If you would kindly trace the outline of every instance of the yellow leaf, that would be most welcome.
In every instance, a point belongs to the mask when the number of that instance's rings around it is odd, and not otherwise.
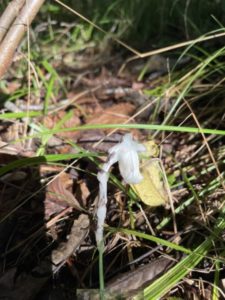
[[[131,185],[138,196],[140,197],[141,201],[150,206],[156,206],[165,205],[168,201],[168,194],[166,190],[164,185],[163,172],[162,168],[161,168],[159,160],[153,158],[148,160],[146,164],[146,162],[142,163],[141,172],[143,179],[140,183]],[[158,148],[156,144],[152,141],[145,143],[147,151],[147,157],[149,157],[149,152],[151,157],[158,155]]]
[[[159,148],[156,143],[152,140],[149,141],[145,143],[144,142],[145,149],[146,147],[146,151],[145,155],[148,157],[158,157],[159,153]]]

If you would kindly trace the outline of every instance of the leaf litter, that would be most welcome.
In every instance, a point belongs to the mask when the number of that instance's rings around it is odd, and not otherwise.
[[[100,164],[104,162],[109,149],[121,142],[127,130],[117,130],[114,134],[104,128],[83,132],[72,131],[56,134],[59,144],[48,139],[44,150],[46,154],[52,153],[56,154],[73,152],[75,146],[92,151],[99,151],[99,160],[94,160],[88,157],[72,162],[64,161],[59,165],[43,164],[39,167],[24,167],[12,176],[0,178],[1,190],[1,263],[0,286],[6,295],[14,297],[24,294],[23,299],[29,299],[41,290],[43,294],[39,299],[45,299],[43,289],[50,276],[53,266],[57,276],[54,284],[60,286],[62,295],[70,288],[68,299],[74,298],[74,288],[98,288],[98,269],[96,261],[96,245],[94,235],[96,228],[95,211],[98,199],[98,183],[96,175],[100,169]],[[172,260],[177,259],[177,253],[148,241],[119,233],[111,234],[107,231],[108,226],[131,228],[141,232],[152,234],[150,228],[154,228],[153,232],[166,240],[170,239],[175,240],[178,233],[187,248],[191,247],[190,241],[197,238],[195,232],[202,230],[204,236],[208,233],[201,225],[202,219],[200,211],[203,207],[205,215],[209,211],[209,224],[217,216],[216,211],[224,195],[212,181],[214,170],[205,170],[210,160],[204,149],[196,156],[200,142],[192,134],[188,137],[181,134],[172,134],[162,140],[156,139],[156,143],[162,144],[164,150],[161,158],[164,164],[170,185],[182,182],[172,190],[177,207],[188,198],[194,198],[189,206],[178,214],[177,219],[179,233],[174,232],[170,221],[158,230],[165,218],[171,219],[171,214],[162,207],[151,208],[153,202],[167,203],[164,188],[157,165],[148,164],[142,175],[147,178],[139,186],[136,195],[121,184],[121,177],[117,165],[111,169],[108,186],[108,200],[105,224],[105,275],[107,287],[113,290],[125,290],[128,285],[136,292],[166,270],[171,261],[163,257],[169,253]],[[155,70],[146,68],[146,75],[141,82],[136,81],[137,74],[142,68],[134,66],[124,73],[122,78],[117,75],[121,60],[111,63],[108,59],[104,62],[98,60],[96,64],[85,62],[85,70],[70,68],[63,62],[63,66],[58,65],[58,72],[64,74],[68,70],[70,77],[66,81],[67,95],[61,91],[50,102],[48,116],[29,119],[35,124],[42,124],[48,129],[53,129],[71,110],[71,117],[61,124],[60,128],[69,128],[84,124],[113,124],[127,122],[148,101],[155,101],[155,96],[146,96],[145,90],[150,91],[165,80],[165,65],[162,70],[159,64]],[[18,140],[23,137],[24,119],[14,120],[1,121],[1,138],[1,166],[7,163],[4,154],[8,155],[10,161],[15,161],[27,155],[34,156],[41,144],[40,138],[32,138],[28,149],[25,143]],[[25,112],[27,96],[15,98],[14,105],[10,109],[14,113],[15,108]],[[23,83],[9,74],[8,93],[14,93]],[[133,118],[131,122],[148,122],[157,106],[155,105],[138,118]],[[165,115],[166,100],[162,99],[159,112],[154,121],[160,123]],[[143,143],[149,139],[148,132],[135,130],[131,132]],[[43,99],[32,97],[32,104],[43,108]],[[198,292],[197,285],[185,283],[197,296]],[[183,176],[181,169],[192,179],[187,182],[181,180]],[[2,109],[3,113],[11,111],[6,104]],[[31,274],[44,275],[40,281]],[[174,294],[182,297],[182,287]],[[30,286],[30,293],[23,293],[26,286]],[[9,285],[15,287],[14,291],[7,292]],[[208,185],[212,187],[212,192],[203,189]],[[199,195],[191,194],[190,185]],[[93,144],[103,139],[96,149]],[[153,189],[158,196],[148,195]],[[44,76],[49,77],[42,65]],[[43,84],[39,94],[44,94]],[[45,225],[54,220],[50,227]],[[148,172],[155,174],[152,179]],[[205,258],[204,264],[211,263]],[[142,257],[137,263],[131,263]],[[59,103],[63,103],[62,110]]]

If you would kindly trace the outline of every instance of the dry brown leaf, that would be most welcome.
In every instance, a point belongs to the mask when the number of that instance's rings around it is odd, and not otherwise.
[[[10,143],[7,143],[0,140],[0,154],[17,155],[23,151],[23,149],[21,145],[10,145]]]
[[[138,268],[133,271],[130,271],[121,275],[115,279],[112,280],[107,286],[107,291],[115,293],[115,296],[119,294],[119,291],[126,291],[126,296],[136,295],[140,289],[141,290],[162,273],[166,272],[171,266],[173,262],[169,259],[165,257],[160,257],[154,261],[147,264]]]
[[[46,216],[49,216],[53,214],[57,213],[61,211],[66,207],[70,206],[77,209],[81,209],[81,206],[72,193],[68,188],[72,186],[72,180],[70,177],[70,175],[64,172],[58,176],[48,185],[47,190],[45,204]]]
[[[87,120],[87,124],[116,124],[125,122],[134,112],[136,108],[135,107],[135,106],[129,103],[120,103],[112,106],[95,114],[90,118]]]
[[[87,204],[87,200],[91,193],[85,181],[81,181],[78,186],[76,190],[76,195],[77,199],[81,200],[83,206],[86,206]]]
[[[81,214],[78,219],[74,221],[68,240],[64,244],[64,242],[60,244],[58,248],[52,252],[52,262],[56,265],[66,260],[81,244],[84,240],[88,233],[89,229],[90,222],[88,216],[84,214]]]
[[[18,81],[14,80],[12,81],[6,82],[6,86],[4,90],[4,92],[10,95],[14,93],[15,92],[20,89],[21,85],[22,84]]]
[[[76,151],[71,145],[64,143],[66,144],[61,145],[63,146],[57,147],[57,153],[64,154],[72,153],[76,153]],[[75,138],[74,136],[73,139]]]
[[[9,142],[14,141],[20,138],[20,135],[23,134],[24,128],[24,123],[22,123],[15,121],[17,122],[10,124],[9,126],[5,126],[7,125],[3,123],[1,127],[1,140],[5,142]],[[21,147],[22,143],[17,142],[16,144],[13,145],[17,145],[17,147]]]
[[[60,120],[65,116],[66,112],[64,111],[60,111],[56,113],[55,114],[44,117],[43,122],[44,126],[48,128],[49,129],[53,129]],[[65,122],[62,126],[61,128],[68,128],[78,126],[80,125],[80,120],[78,116],[77,115],[77,111],[78,110],[74,109],[73,117],[66,121]],[[76,131],[73,131],[69,132],[63,132],[57,133],[57,136],[67,138],[71,138],[77,135]]]
[[[87,118],[86,124],[112,124],[125,123],[135,111],[135,106],[129,103],[123,102],[124,103],[116,104],[103,110],[103,109],[96,106],[94,112],[91,117]],[[80,142],[85,149],[93,150],[93,145],[100,140],[105,137],[105,133],[110,133],[113,129],[97,129],[94,130],[79,132],[77,137],[79,144]],[[102,151],[101,147],[99,147],[94,150]],[[121,129],[120,131],[125,132]],[[111,139],[113,144],[114,141]],[[103,147],[104,149],[104,142]]]
[[[86,95],[81,96],[83,97],[79,97],[79,94],[75,93],[77,92],[71,91],[73,92],[68,92],[67,94],[67,98],[71,101],[72,101],[77,98],[77,100],[75,100],[75,103],[79,105],[88,104],[92,104],[93,102],[93,96],[88,94]]]

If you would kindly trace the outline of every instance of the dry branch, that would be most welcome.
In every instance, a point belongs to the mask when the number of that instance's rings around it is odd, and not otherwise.
[[[1,42],[7,31],[14,20],[16,18],[25,2],[25,0],[14,0],[10,2],[2,15],[0,19],[0,42]]]
[[[27,29],[27,25],[28,27],[38,12],[44,1],[45,0],[27,0],[20,12],[18,16],[11,26],[0,45],[0,78],[5,74],[12,62],[13,58],[15,52],[17,47],[21,41]],[[6,12],[3,15],[5,20],[7,19]],[[9,16],[10,20],[12,17],[10,14]],[[5,9],[7,10],[9,6]]]

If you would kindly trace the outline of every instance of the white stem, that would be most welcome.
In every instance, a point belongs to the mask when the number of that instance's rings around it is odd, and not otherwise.
[[[99,184],[99,199],[97,209],[97,220],[96,241],[99,248],[103,238],[103,229],[106,216],[107,194],[107,183],[111,166],[117,162],[119,162],[119,169],[122,177],[127,184],[139,183],[143,178],[140,173],[139,166],[139,161],[138,152],[145,152],[146,148],[141,144],[134,141],[131,134],[126,134],[123,138],[122,142],[113,147],[109,150],[109,154],[108,161],[102,166],[102,170],[98,172],[97,177]]]
[[[108,173],[103,171],[99,171],[101,172],[98,172],[97,177],[99,181],[99,197],[97,211],[97,221],[96,240],[98,246],[100,243],[103,239],[103,228],[106,215],[107,195],[107,189]]]

